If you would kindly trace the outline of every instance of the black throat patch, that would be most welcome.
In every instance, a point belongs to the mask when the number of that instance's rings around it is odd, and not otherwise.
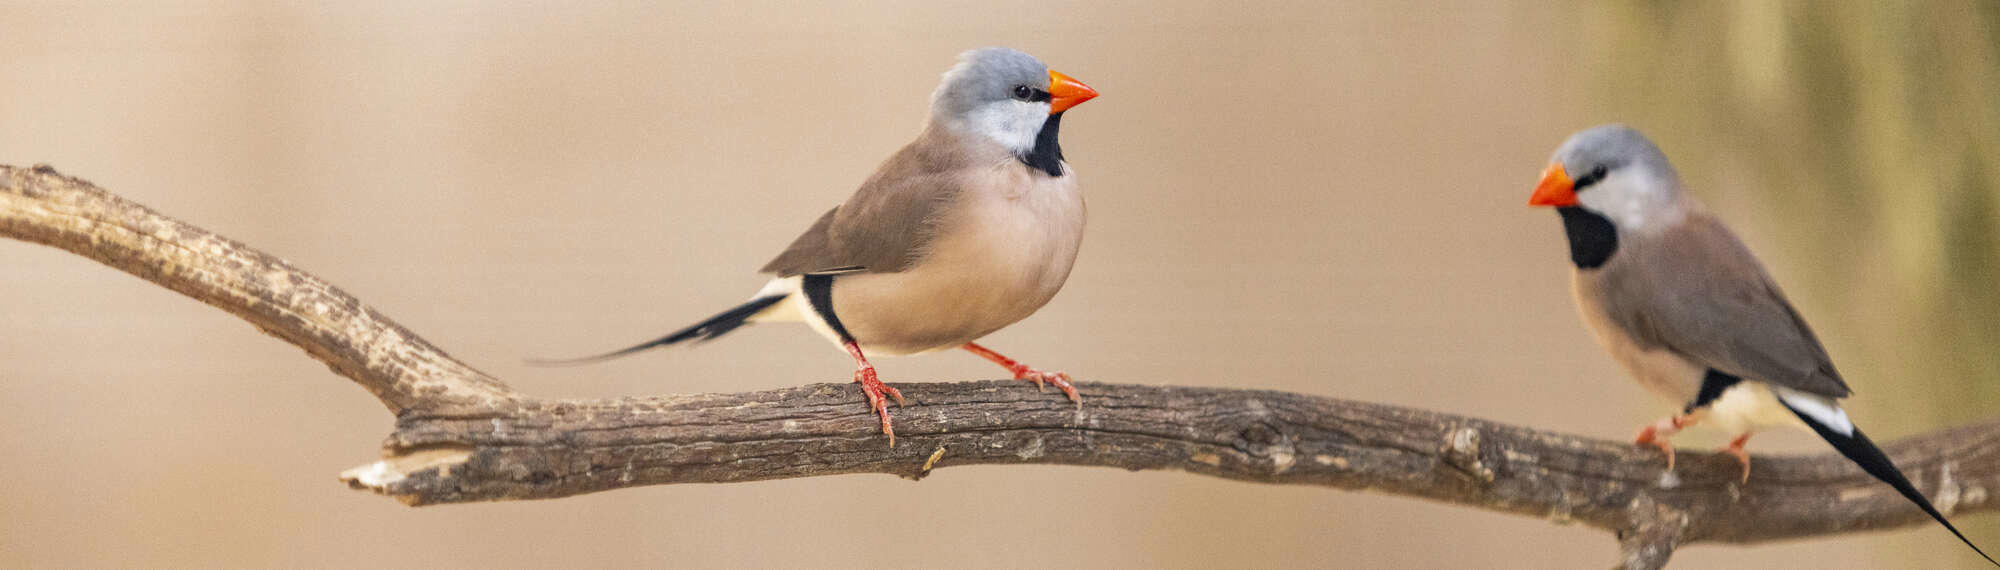
[[[1569,245],[1571,259],[1575,266],[1582,269],[1595,269],[1608,261],[1616,251],[1618,244],[1615,225],[1605,217],[1577,206],[1566,206],[1557,209],[1562,219]]]
[[[1027,154],[1019,156],[1019,160],[1028,166],[1042,171],[1051,176],[1062,177],[1062,162],[1063,158],[1058,141],[1059,126],[1063,112],[1050,114],[1038,134],[1034,146]]]

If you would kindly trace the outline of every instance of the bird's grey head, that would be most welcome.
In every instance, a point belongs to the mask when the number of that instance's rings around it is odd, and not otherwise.
[[[935,123],[960,132],[985,136],[1020,154],[1027,154],[1035,145],[1037,136],[1050,116],[1096,95],[1094,91],[1058,73],[1053,73],[1039,60],[1021,51],[1002,47],[990,47],[963,52],[955,66],[944,74],[941,84],[933,94],[932,119]]]
[[[1617,123],[1590,128],[1572,135],[1556,151],[1530,202],[1537,206],[1580,207],[1609,219],[1622,229],[1632,231],[1661,227],[1681,219],[1688,207],[1676,172],[1658,147],[1637,130]]]

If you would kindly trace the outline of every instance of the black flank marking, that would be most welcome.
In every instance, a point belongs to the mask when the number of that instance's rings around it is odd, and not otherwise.
[[[1062,176],[1062,154],[1058,141],[1059,124],[1063,113],[1050,114],[1038,134],[1035,145],[1029,153],[1018,157],[1024,164],[1044,172],[1051,176],[1058,177]]]
[[[748,319],[768,307],[784,299],[784,294],[756,298],[695,324],[660,338],[627,348],[595,356],[565,360],[530,360],[529,363],[539,365],[574,365],[611,359],[652,348],[671,345],[690,340],[698,339],[704,341],[722,336],[746,324]]]
[[[839,336],[842,341],[854,341],[853,336],[848,332],[833,311],[832,288],[835,276],[820,274],[807,274],[802,277],[802,289],[808,300],[812,310],[820,316]]]
[[[1990,563],[2000,566],[1997,562],[1966,537],[1939,512],[1925,496],[1920,493],[1884,453],[1857,428],[1851,436],[1838,433],[1786,403],[1786,407],[1844,456],[1854,462],[1870,475],[1889,485],[1939,523]]]
[[[1683,409],[1683,414],[1688,414],[1698,409],[1710,405],[1728,389],[1741,381],[1739,377],[1710,368],[1705,374],[1697,396]]]
[[[1593,269],[1601,266],[1611,258],[1618,246],[1616,228],[1607,218],[1578,206],[1566,206],[1557,209],[1562,219],[1570,248],[1570,256],[1575,266],[1582,269]]]

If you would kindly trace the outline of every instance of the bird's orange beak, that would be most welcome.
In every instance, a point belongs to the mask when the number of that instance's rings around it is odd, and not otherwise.
[[[1573,183],[1560,162],[1550,164],[1543,174],[1528,203],[1532,206],[1543,206],[1566,207],[1578,205],[1579,201],[1574,191]]]
[[[1051,97],[1051,114],[1059,113],[1093,98],[1098,96],[1098,92],[1086,85],[1064,74],[1052,70],[1049,71],[1050,81],[1049,93]]]

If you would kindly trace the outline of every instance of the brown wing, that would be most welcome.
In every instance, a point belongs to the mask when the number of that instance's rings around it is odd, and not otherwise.
[[[969,165],[978,158],[939,129],[931,129],[891,157],[844,203],[825,214],[787,248],[762,268],[761,272],[777,274],[782,277],[809,273],[874,272],[897,272],[908,268],[922,253],[935,234],[935,227],[945,208],[957,198]]]
[[[1705,213],[1693,212],[1684,223],[1657,236],[1621,241],[1618,259],[1604,269],[1621,272],[1607,280],[1606,303],[1614,319],[1642,346],[1669,348],[1702,365],[1731,374],[1835,398],[1851,394],[1822,345],[1746,247],[1718,221]]]

